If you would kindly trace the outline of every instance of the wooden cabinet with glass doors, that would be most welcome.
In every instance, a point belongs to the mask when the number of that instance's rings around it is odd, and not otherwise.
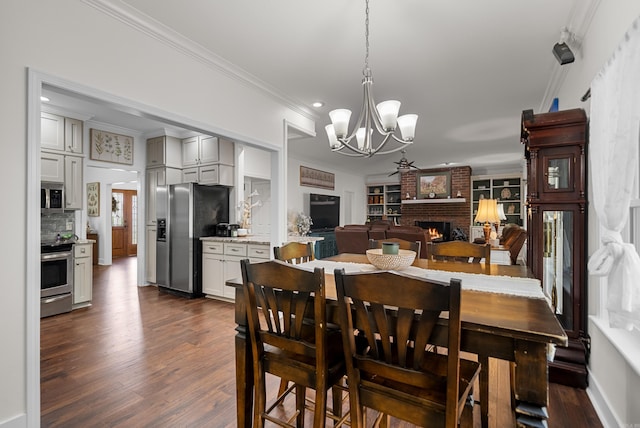
[[[525,146],[525,156],[527,161],[528,187],[527,197],[528,263],[535,277],[541,280],[543,289],[550,298],[557,317],[569,337],[569,348],[557,348],[554,361],[550,363],[549,376],[551,381],[585,389],[588,380],[586,366],[589,347],[589,338],[587,332],[586,259],[585,252],[587,236],[586,210],[587,206],[586,173],[587,119],[582,108],[558,112],[534,114],[530,109],[522,113],[522,142]]]

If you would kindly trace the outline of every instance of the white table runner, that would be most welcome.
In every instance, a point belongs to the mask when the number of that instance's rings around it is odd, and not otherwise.
[[[520,296],[525,297],[546,299],[538,279],[503,276],[442,271],[409,266],[397,272],[413,276],[445,282],[449,282],[451,278],[461,279],[462,289],[487,292]],[[316,267],[324,268],[325,273],[333,274],[335,269],[344,269],[346,273],[373,271],[377,270],[373,265],[369,264],[320,260],[315,260],[297,265],[306,269],[312,270]]]

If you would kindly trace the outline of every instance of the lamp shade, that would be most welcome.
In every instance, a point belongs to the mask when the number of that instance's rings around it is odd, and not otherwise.
[[[342,144],[337,140],[333,124],[329,124],[324,127],[325,128],[329,142],[329,144],[332,149],[337,148]]]
[[[348,127],[351,115],[351,111],[347,109],[338,109],[330,111],[329,115],[333,125],[335,133],[338,138],[343,138],[347,135],[348,131]]]
[[[504,210],[504,205],[502,204],[498,204],[497,207],[498,207],[498,211],[499,217],[501,221],[505,221],[507,219]]]
[[[415,134],[415,130],[417,122],[418,115],[414,114],[407,114],[397,118],[397,122],[400,129],[401,134],[404,141],[413,141]]]
[[[493,199],[482,199],[479,201],[478,210],[475,218],[475,222],[486,223],[496,223],[500,221],[500,217],[498,211],[497,200]]]
[[[386,132],[387,131],[395,130],[399,111],[401,105],[400,101],[393,100],[389,100],[379,103],[376,107],[378,112],[380,116],[382,126]]]

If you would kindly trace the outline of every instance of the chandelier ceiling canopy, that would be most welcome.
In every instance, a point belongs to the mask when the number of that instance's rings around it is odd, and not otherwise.
[[[370,157],[376,154],[387,154],[402,150],[413,143],[418,115],[414,114],[408,114],[398,117],[401,101],[392,100],[384,101],[376,105],[373,97],[372,88],[373,81],[371,70],[369,66],[369,0],[366,0],[365,21],[365,34],[366,50],[362,84],[364,89],[363,104],[359,117],[353,130],[349,132],[349,123],[351,115],[351,111],[347,109],[338,109],[331,111],[329,115],[332,123],[325,127],[331,150],[338,153],[350,156]],[[381,141],[374,146],[373,139],[374,128],[381,136]],[[387,147],[387,142],[394,141],[397,145],[392,148]],[[400,138],[396,134],[396,128],[400,128]]]

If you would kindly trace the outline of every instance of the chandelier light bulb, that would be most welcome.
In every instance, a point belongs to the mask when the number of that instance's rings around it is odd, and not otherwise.
[[[418,115],[414,114],[407,114],[397,118],[398,125],[402,136],[402,139],[407,142],[410,142],[414,141],[416,124],[417,124]]]
[[[349,121],[351,116],[351,111],[347,109],[338,109],[330,111],[329,115],[333,125],[335,134],[339,138],[343,138],[347,136],[348,130]]]
[[[391,131],[395,130],[399,111],[401,103],[400,101],[393,100],[390,100],[379,103],[376,107],[380,116],[382,126],[385,131]]]
[[[332,149],[338,148],[341,144],[337,139],[334,128],[333,124],[329,124],[325,126],[325,130],[327,134],[329,142],[329,144]]]

